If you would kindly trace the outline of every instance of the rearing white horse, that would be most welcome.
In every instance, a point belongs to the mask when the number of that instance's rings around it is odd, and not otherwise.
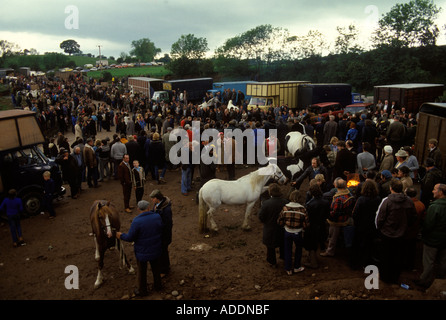
[[[218,228],[213,216],[216,210],[221,204],[238,205],[246,204],[246,208],[244,220],[241,228],[245,230],[250,230],[249,221],[251,211],[255,203],[266,189],[265,185],[272,177],[278,184],[286,184],[287,178],[276,164],[270,163],[268,165],[246,175],[234,181],[216,179],[212,179],[202,186],[199,192],[199,231],[204,232],[207,227],[207,219],[209,218],[211,226],[211,230],[218,231]]]

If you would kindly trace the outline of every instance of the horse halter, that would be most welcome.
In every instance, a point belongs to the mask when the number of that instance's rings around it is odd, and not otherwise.
[[[278,181],[284,177],[285,176],[283,172],[281,171],[280,170],[281,175],[279,176],[277,173],[277,169],[274,173],[274,180]]]
[[[111,224],[107,214],[106,213],[103,217],[100,213],[101,207],[99,207],[97,213],[98,217],[98,221],[100,229],[106,236],[107,234],[107,228],[110,228],[111,231],[113,236],[115,235],[116,229],[117,228],[113,228]],[[104,220],[105,224],[106,225],[103,225],[102,220]]]

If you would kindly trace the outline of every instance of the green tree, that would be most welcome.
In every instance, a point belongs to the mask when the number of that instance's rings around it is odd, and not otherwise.
[[[136,58],[142,62],[152,62],[157,54],[161,52],[161,49],[156,47],[154,43],[147,38],[142,38],[144,39],[134,40],[131,44],[132,50],[129,52],[131,56],[135,56]],[[122,54],[121,52],[121,56],[122,58]]]
[[[20,52],[20,49],[18,45],[14,43],[10,42],[6,40],[0,40],[0,66],[5,66],[8,57],[12,56]]]
[[[69,54],[70,56],[73,54],[77,53],[81,53],[80,46],[75,40],[69,39],[60,43],[60,48],[64,50],[64,52]]]
[[[204,58],[205,54],[209,50],[208,45],[206,38],[198,38],[194,36],[196,35],[190,34],[182,35],[176,42],[172,44],[171,49],[171,56],[173,59],[177,59],[181,57],[184,57],[188,59],[200,59]]]
[[[224,44],[216,50],[216,55],[223,56],[227,58],[246,59],[253,59],[259,61],[263,60],[270,62],[274,60],[281,59],[283,56],[283,51],[285,46],[285,42],[290,38],[288,31],[285,29],[274,27],[268,24],[269,25],[260,25],[241,34],[226,40]]]
[[[375,46],[409,47],[418,46],[435,45],[439,32],[439,27],[434,23],[437,16],[441,9],[437,8],[432,0],[413,0],[404,4],[397,4],[378,21],[378,27],[372,36],[372,40]]]
[[[359,32],[356,27],[352,23],[347,27],[338,27],[336,28],[339,34],[336,38],[335,43],[335,52],[343,54],[350,53],[355,53],[363,51],[361,47],[356,43],[358,39]]]
[[[199,71],[199,64],[198,60],[191,60],[184,56],[183,56],[176,59],[171,60],[167,65],[166,68],[169,70],[175,75],[181,78],[188,76],[194,76],[198,75]]]
[[[68,56],[58,53],[46,53],[43,58],[43,63],[45,70],[48,70],[58,68],[66,67],[71,59],[67,57]]]
[[[165,64],[169,63],[171,60],[170,56],[168,55],[170,54],[165,53],[163,57],[156,60],[156,62],[161,62]]]

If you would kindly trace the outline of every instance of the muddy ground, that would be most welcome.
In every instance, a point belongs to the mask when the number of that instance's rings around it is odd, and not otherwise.
[[[241,229],[244,207],[221,206],[215,217],[220,230],[217,234],[210,233],[202,234],[198,233],[198,209],[193,193],[184,197],[180,191],[180,171],[168,171],[166,175],[167,184],[159,186],[152,179],[147,181],[144,198],[149,200],[148,196],[153,189],[158,188],[173,201],[173,241],[170,247],[171,273],[162,280],[163,288],[161,292],[152,292],[144,300],[319,300],[439,300],[444,299],[440,292],[445,290],[445,280],[437,280],[432,288],[426,292],[413,289],[407,290],[400,287],[379,282],[379,289],[367,290],[364,285],[367,274],[362,270],[350,270],[345,249],[340,246],[335,257],[328,258],[318,257],[321,265],[317,270],[307,269],[303,273],[286,276],[281,259],[277,268],[271,268],[266,261],[266,249],[262,242],[262,226],[256,214],[259,208],[258,202],[251,218],[251,231],[246,232]],[[22,220],[22,229],[27,245],[13,249],[8,224],[2,221],[0,227],[0,300],[121,300],[138,299],[131,294],[136,285],[136,276],[127,274],[126,269],[118,269],[118,252],[108,251],[105,257],[104,275],[105,283],[95,291],[93,287],[97,273],[97,266],[94,256],[95,249],[89,221],[89,209],[95,199],[107,199],[113,201],[121,211],[122,232],[128,232],[132,219],[138,214],[135,208],[131,214],[124,212],[122,190],[118,180],[100,182],[101,187],[91,190],[84,182],[82,195],[76,201],[65,195],[63,200],[55,202],[57,218],[49,219],[47,214],[35,216]],[[71,274],[65,273],[66,267],[71,265],[76,266],[79,272],[79,288],[68,290],[65,286],[65,280]],[[419,243],[416,271],[404,271],[401,282],[409,283],[421,273],[421,243]],[[131,243],[124,243],[127,256],[136,269],[134,253]],[[252,167],[240,167],[236,171],[237,178],[252,171]],[[226,178],[226,171],[217,172],[217,177]],[[112,133],[102,132],[99,137],[112,136]],[[149,270],[148,282],[150,287],[153,279]],[[136,205],[133,192],[131,204]],[[283,192],[288,191],[289,186],[283,186]],[[73,135],[67,134],[71,141]]]

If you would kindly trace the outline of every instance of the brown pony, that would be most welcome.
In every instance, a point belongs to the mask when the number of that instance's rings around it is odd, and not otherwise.
[[[96,247],[95,258],[98,263],[98,275],[94,287],[97,288],[103,283],[102,269],[104,264],[104,257],[106,249],[117,249],[120,256],[120,268],[125,265],[128,269],[130,274],[134,274],[135,270],[134,269],[127,260],[121,240],[116,238],[116,231],[120,231],[120,220],[119,213],[115,206],[108,201],[104,200],[95,200],[90,210],[90,217],[91,225]]]

